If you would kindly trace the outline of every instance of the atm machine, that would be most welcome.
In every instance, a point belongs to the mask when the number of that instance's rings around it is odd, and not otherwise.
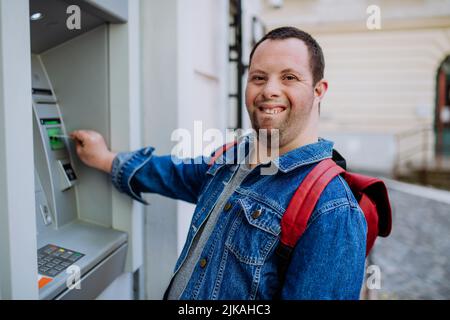
[[[135,44],[129,35],[138,31],[139,2],[130,3],[126,0],[28,0],[17,0],[0,4],[0,11],[19,12],[22,17],[32,17],[29,30],[22,27],[15,37],[0,38],[0,48],[27,47],[32,51],[19,56],[31,59],[31,69],[26,76],[31,77],[31,86],[23,89],[31,95],[30,122],[24,121],[23,126],[32,125],[32,141],[28,141],[28,136],[17,139],[28,145],[26,150],[33,149],[34,176],[24,176],[23,184],[30,185],[34,182],[34,198],[21,198],[26,203],[33,202],[35,206],[35,225],[15,220],[19,213],[8,209],[1,211],[0,222],[9,221],[0,228],[11,228],[0,234],[2,259],[0,263],[0,286],[2,298],[19,297],[42,299],[95,299],[123,273],[133,274],[128,284],[132,288],[139,280],[135,278],[142,264],[142,207],[114,189],[108,175],[86,166],[76,157],[74,142],[67,136],[74,129],[92,129],[101,133],[109,145],[117,150],[133,149],[138,138],[128,124],[139,120],[131,117],[138,114],[133,103],[130,69],[135,68],[139,59],[131,55]],[[75,4],[81,11],[81,29],[71,29],[65,24],[71,13],[66,9]],[[21,191],[11,184],[0,186],[0,194],[16,194]],[[12,104],[2,106],[3,110],[15,114],[17,107]],[[4,26],[14,29],[13,22],[4,20]],[[8,248],[27,247],[21,252]],[[10,71],[0,68],[1,75]],[[17,41],[30,41],[28,46]],[[7,87],[16,91],[18,85]],[[10,96],[21,96],[7,91]],[[26,265],[23,269],[17,270],[20,265]],[[29,215],[27,210],[19,215]]]
[[[46,75],[45,68],[38,56],[32,56],[33,133],[34,139],[35,186],[35,198],[38,256],[38,265],[40,298],[45,299],[58,297],[70,299],[81,298],[95,298],[106,286],[123,273],[127,246],[127,234],[116,230],[80,220],[78,215],[77,186],[79,178],[73,164],[73,147],[64,124],[64,118],[49,79]],[[79,289],[68,290],[75,287],[80,280]]]
[[[37,239],[37,254],[39,299],[94,299],[125,270],[128,245],[128,233],[115,229],[112,219],[114,191],[107,175],[87,167],[79,161],[75,153],[74,143],[68,136],[70,131],[81,128],[93,129],[101,132],[107,140],[111,140],[111,91],[125,89],[112,86],[111,75],[115,66],[111,62],[111,29],[115,27],[112,23],[125,24],[124,17],[127,13],[126,1],[115,1],[117,10],[122,16],[111,14],[88,1],[30,0],[30,17],[36,12],[44,14],[42,21],[30,21],[31,41],[31,66],[35,179],[35,200]],[[82,30],[69,30],[64,22],[52,27],[54,21],[66,22],[68,6],[76,3],[80,9]],[[80,278],[78,289],[76,282]]]

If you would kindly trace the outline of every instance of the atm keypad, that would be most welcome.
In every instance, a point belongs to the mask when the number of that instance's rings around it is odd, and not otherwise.
[[[50,244],[43,247],[38,250],[38,268],[39,274],[47,276],[54,277],[60,273],[68,267],[73,264],[84,256],[84,254],[78,252],[53,245]]]

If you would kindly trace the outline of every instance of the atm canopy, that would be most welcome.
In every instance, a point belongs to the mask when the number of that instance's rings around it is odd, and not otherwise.
[[[31,51],[35,54],[39,54],[47,50],[67,41],[106,23],[125,23],[128,18],[127,1],[118,0],[30,0],[30,17],[35,14],[41,14],[41,18],[37,20],[31,20],[30,24],[31,40]],[[71,5],[78,5],[81,11],[81,30],[70,30],[66,25],[67,20],[72,14],[67,12],[67,8]]]

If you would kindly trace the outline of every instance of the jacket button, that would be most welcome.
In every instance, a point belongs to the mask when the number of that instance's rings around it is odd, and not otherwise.
[[[258,219],[261,215],[261,210],[259,209],[254,211],[253,210],[252,217],[254,219]]]
[[[199,263],[201,268],[204,268],[206,266],[207,262],[208,261],[204,258],[202,258]]]
[[[224,207],[224,211],[229,211],[231,209],[232,205],[229,201]]]

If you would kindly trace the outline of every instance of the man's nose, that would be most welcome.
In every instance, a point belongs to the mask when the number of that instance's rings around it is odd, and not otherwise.
[[[270,99],[275,97],[279,97],[281,94],[281,87],[279,83],[274,79],[269,79],[266,83],[263,89],[263,91],[262,93],[265,99]]]

